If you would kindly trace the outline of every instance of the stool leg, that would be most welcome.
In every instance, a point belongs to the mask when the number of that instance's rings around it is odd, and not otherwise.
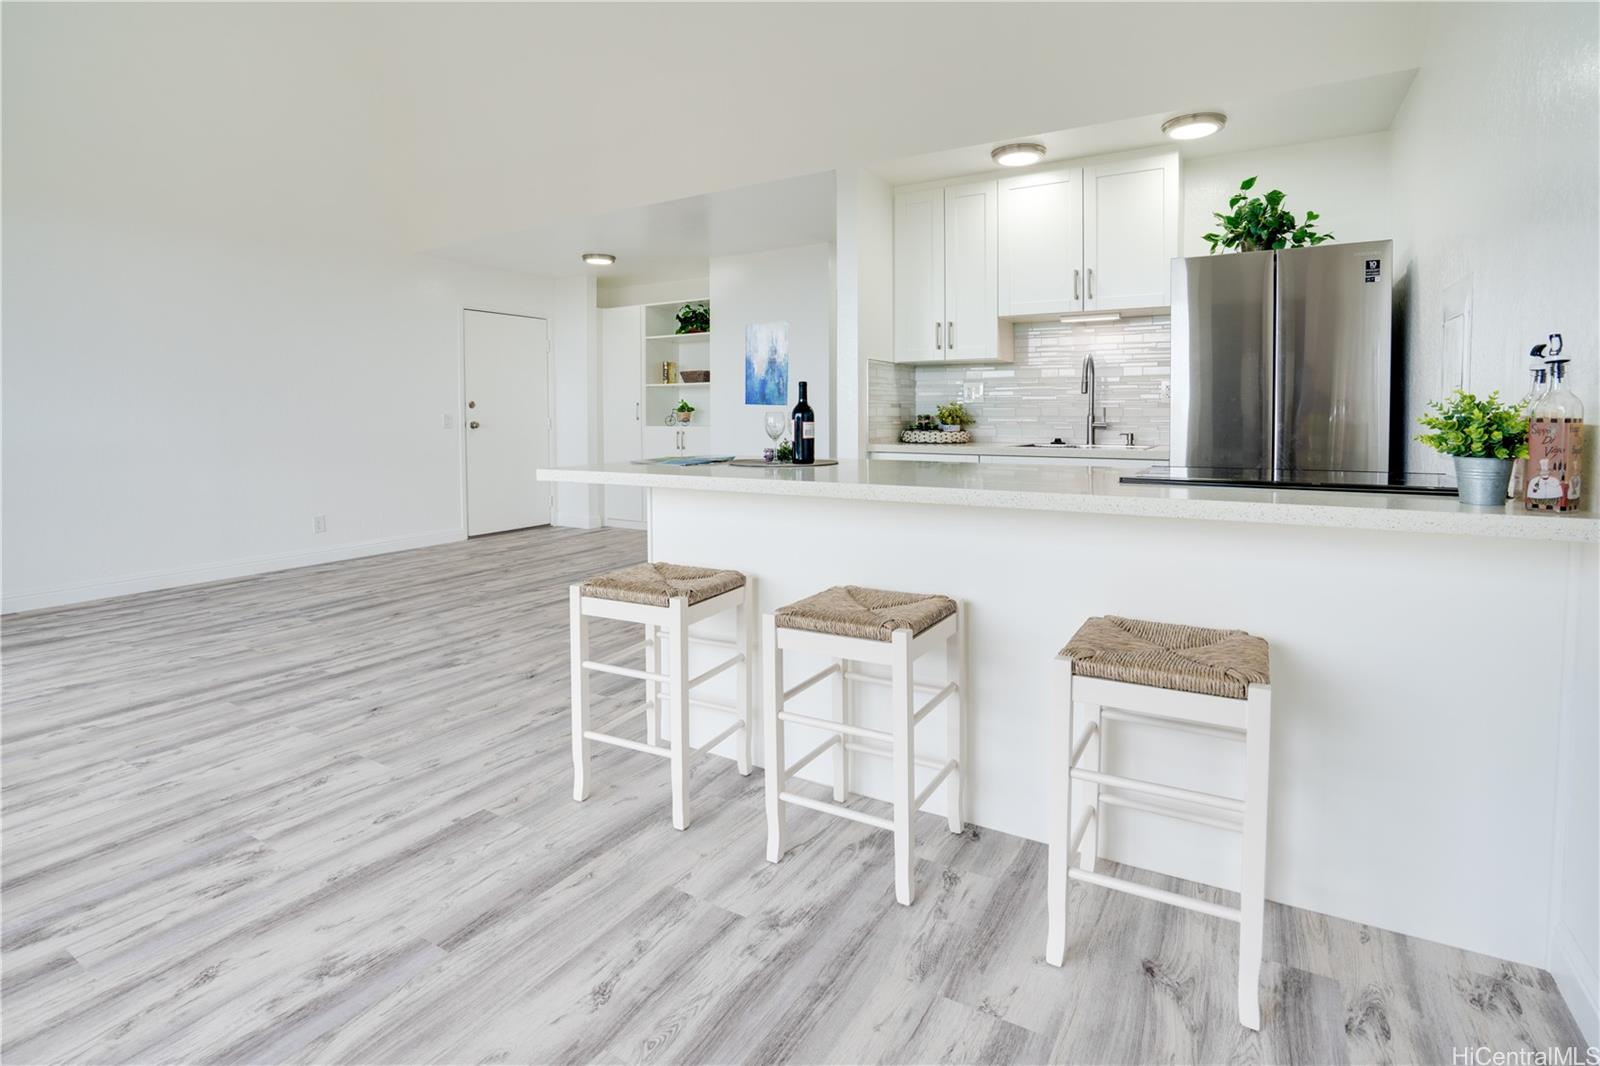
[[[850,720],[850,693],[848,681],[843,675],[848,664],[844,659],[834,659],[838,671],[831,680],[834,719],[847,724]],[[843,803],[848,797],[848,785],[850,769],[849,755],[842,736],[832,755],[834,776],[833,797],[835,802]]]
[[[1270,721],[1270,687],[1252,684],[1247,695],[1246,772],[1245,807],[1242,838],[1242,862],[1240,904],[1239,1012],[1241,1024],[1250,1029],[1260,1031],[1259,984],[1263,939],[1264,911],[1264,882],[1269,784]]]
[[[671,695],[668,721],[669,727],[670,761],[674,827],[680,830],[687,829],[690,816],[688,777],[690,708],[688,687],[689,675],[687,616],[687,598],[675,597],[670,600],[672,615],[668,637],[667,670]]]
[[[782,652],[777,643],[775,618],[767,614],[762,622],[763,716],[766,808],[768,825],[768,861],[775,863],[780,861],[787,848],[785,810],[779,796],[785,781],[784,725],[779,716],[783,708],[783,673]]]
[[[752,771],[752,757],[755,716],[752,697],[753,669],[756,659],[758,606],[754,577],[747,577],[743,603],[739,606],[736,620],[743,659],[736,668],[737,706],[743,726],[736,739],[738,772],[747,777]]]
[[[957,769],[950,774],[945,783],[948,827],[950,832],[960,834],[963,830],[963,791],[967,769],[964,722],[966,699],[966,638],[959,607],[956,630],[948,640],[946,654],[949,679],[958,686],[946,703],[947,739],[947,759],[957,759]]]
[[[646,742],[653,746],[659,743],[660,722],[659,715],[659,687],[657,681],[645,680]],[[645,672],[656,673],[659,660],[658,628],[647,623],[644,627],[645,641]]]
[[[588,622],[582,611],[580,587],[575,585],[570,588],[571,723],[574,770],[573,796],[576,801],[586,800],[588,793],[588,777],[589,741],[585,735],[589,728],[589,682],[587,672],[582,665],[589,655]]]
[[[909,906],[914,900],[913,870],[915,861],[913,825],[916,790],[913,717],[915,712],[913,668],[909,630],[897,629],[893,633],[891,668],[891,709],[893,744],[893,779],[890,793],[893,804],[894,862],[897,901]]]
[[[1069,878],[1068,871],[1072,861],[1071,848],[1072,816],[1071,805],[1072,787],[1069,772],[1074,737],[1071,659],[1062,659],[1051,665],[1051,699],[1048,708],[1048,742],[1046,757],[1048,779],[1047,864],[1047,939],[1045,957],[1050,965],[1060,966],[1064,964],[1068,927]]]
[[[1099,801],[1099,785],[1091,782],[1078,782],[1079,811],[1094,809],[1082,838],[1076,864],[1083,870],[1093,872],[1100,852],[1098,844],[1103,813]],[[1094,731],[1079,762],[1079,767],[1094,770],[1102,770],[1105,738],[1100,706],[1094,705],[1074,705],[1073,716],[1075,726],[1083,732]]]

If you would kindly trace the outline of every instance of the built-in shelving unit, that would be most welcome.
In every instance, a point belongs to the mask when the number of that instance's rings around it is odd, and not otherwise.
[[[709,299],[644,305],[644,419],[646,427],[664,427],[680,401],[685,400],[696,409],[690,426],[707,428],[711,420],[709,382],[683,382],[678,375],[682,370],[710,371],[710,331],[695,333],[677,333],[677,312],[688,302],[710,306]],[[663,366],[667,363],[674,364],[670,379],[664,376]]]

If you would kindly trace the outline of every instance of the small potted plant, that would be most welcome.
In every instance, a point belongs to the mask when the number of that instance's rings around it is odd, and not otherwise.
[[[1239,191],[1229,199],[1229,214],[1214,213],[1214,217],[1221,225],[1221,232],[1205,233],[1202,238],[1209,243],[1211,254],[1224,249],[1243,252],[1314,246],[1334,239],[1332,234],[1315,232],[1314,224],[1320,217],[1317,212],[1308,210],[1302,223],[1297,223],[1295,216],[1281,207],[1286,194],[1276,189],[1269,191],[1264,197],[1247,195],[1258,179],[1253,176],[1242,181]]]
[[[695,408],[685,400],[681,400],[674,410],[679,423],[686,424],[690,423]]]
[[[952,402],[941,405],[937,408],[937,417],[941,429],[946,432],[959,432],[977,421],[966,409],[961,402]]]
[[[1454,460],[1460,502],[1474,506],[1502,506],[1505,501],[1514,462],[1528,455],[1528,422],[1522,411],[1500,402],[1497,391],[1482,399],[1458,389],[1445,401],[1434,401],[1429,404],[1430,411],[1419,417],[1419,424],[1430,431],[1417,437],[1418,441]]]
[[[675,333],[680,334],[693,334],[709,332],[710,326],[710,315],[708,305],[701,303],[691,303],[683,306],[675,315],[678,324]]]

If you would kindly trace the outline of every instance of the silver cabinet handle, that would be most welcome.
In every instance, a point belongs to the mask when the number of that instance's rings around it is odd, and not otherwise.
[[[635,417],[636,421],[640,421],[640,403],[636,402],[635,407]]]
[[[1075,269],[1073,272],[1073,299],[1081,299],[1081,270]]]
[[[946,328],[947,350],[954,350],[955,346],[955,342],[954,325],[953,321],[947,321]]]
[[[944,346],[942,338],[942,323],[935,321],[935,346],[936,350],[942,350]]]
[[[1087,273],[1087,295],[1089,299],[1094,299],[1094,273],[1092,268],[1088,268]]]

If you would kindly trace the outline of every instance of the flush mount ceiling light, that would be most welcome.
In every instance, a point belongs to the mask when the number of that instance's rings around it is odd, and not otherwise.
[[[597,266],[608,266],[614,264],[616,260],[615,256],[609,253],[591,252],[586,252],[581,255],[582,260],[586,265]]]
[[[1203,112],[1182,115],[1171,118],[1162,124],[1161,131],[1170,138],[1177,140],[1194,140],[1209,136],[1221,130],[1225,125],[1227,120],[1224,114],[1217,112]]]
[[[1060,317],[1059,321],[1064,324],[1104,322],[1120,321],[1121,317],[1120,313],[1113,312],[1109,313],[1100,313],[1065,316]]]
[[[1037,143],[1025,142],[1004,145],[993,149],[990,155],[994,162],[1001,166],[1014,167],[1027,166],[1038,162],[1045,157],[1045,147]]]

